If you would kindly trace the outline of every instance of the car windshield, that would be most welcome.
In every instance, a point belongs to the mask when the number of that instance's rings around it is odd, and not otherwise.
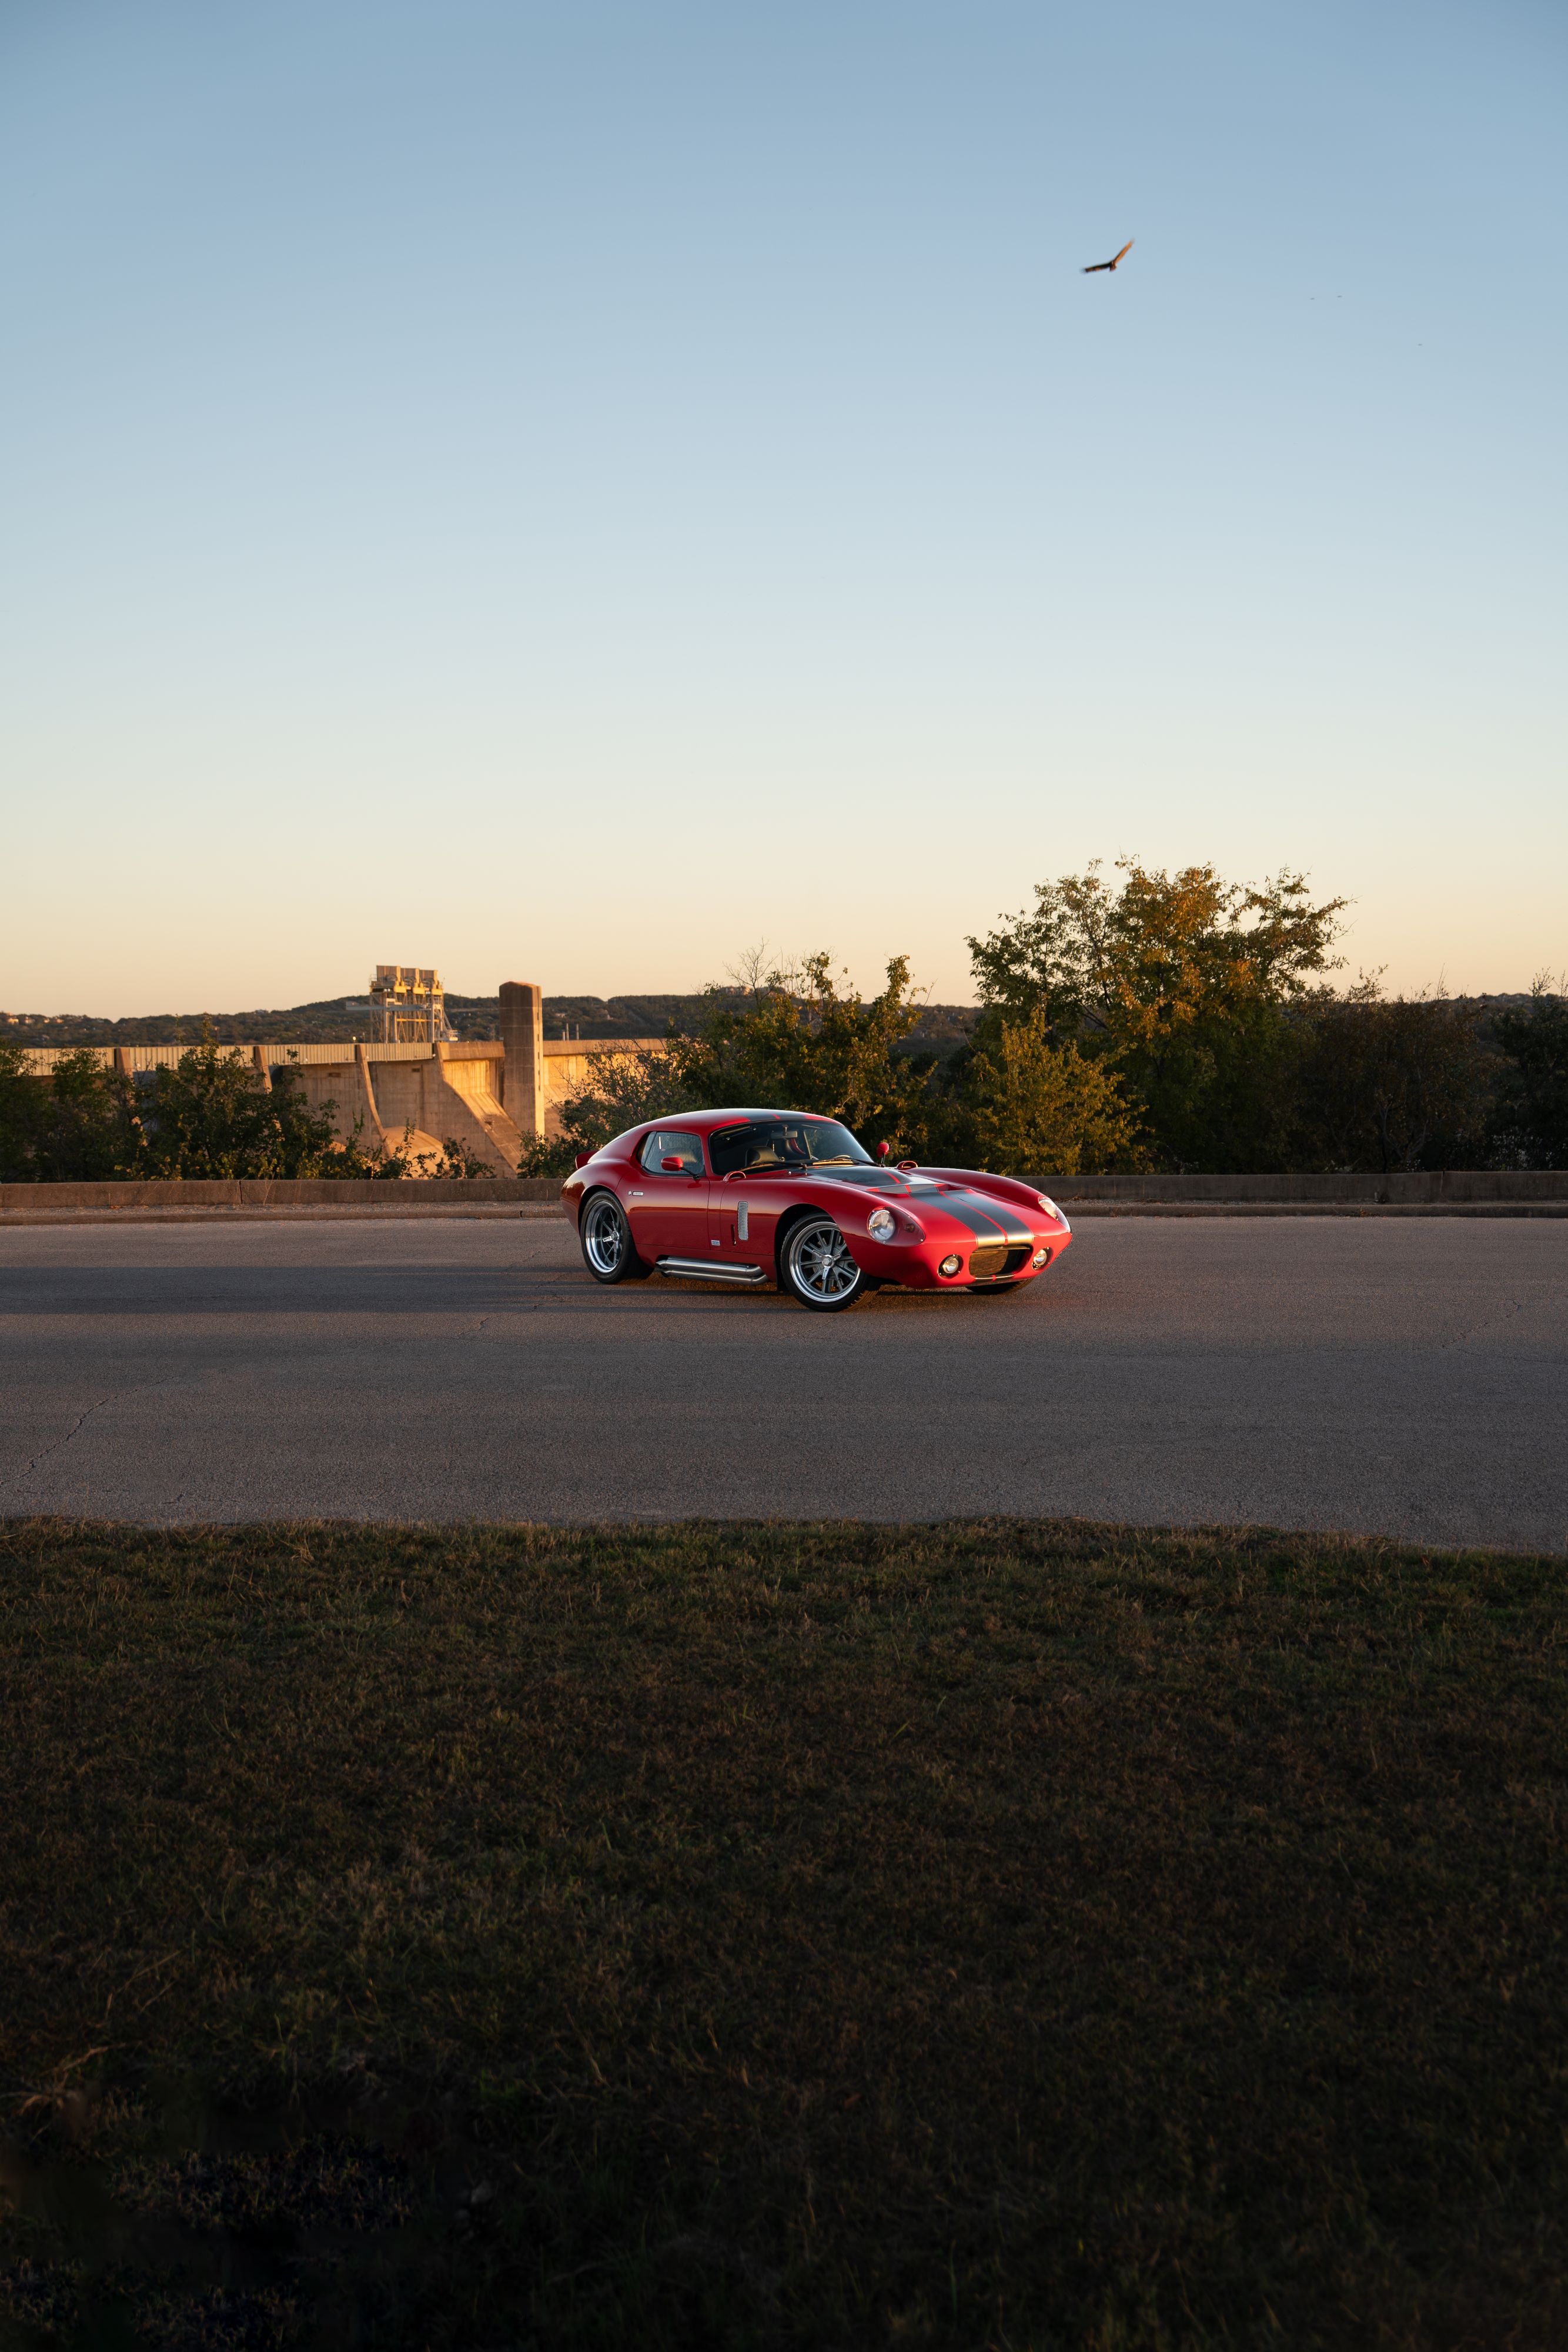
[[[815,1167],[856,1167],[874,1164],[848,1129],[835,1120],[797,1117],[754,1119],[711,1134],[708,1149],[715,1175]]]

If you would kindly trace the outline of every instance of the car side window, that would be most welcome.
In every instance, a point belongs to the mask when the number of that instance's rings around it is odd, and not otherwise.
[[[715,1176],[721,1178],[758,1165],[759,1147],[766,1145],[768,1130],[764,1125],[753,1123],[712,1134],[708,1139]],[[768,1164],[776,1164],[769,1154]]]
[[[683,1172],[691,1176],[700,1176],[705,1172],[701,1139],[690,1131],[655,1130],[646,1139],[639,1156],[642,1168],[654,1173],[662,1172],[664,1158],[680,1159]]]

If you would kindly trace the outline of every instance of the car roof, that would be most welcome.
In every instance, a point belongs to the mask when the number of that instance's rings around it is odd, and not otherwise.
[[[722,1109],[674,1113],[649,1125],[658,1129],[685,1129],[690,1131],[706,1132],[737,1121],[789,1118],[829,1118],[842,1125],[837,1115],[775,1108],[730,1108]]]

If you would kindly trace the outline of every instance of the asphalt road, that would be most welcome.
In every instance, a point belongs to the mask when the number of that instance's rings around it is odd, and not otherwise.
[[[988,1298],[882,1294],[840,1318],[813,1316],[779,1298],[654,1281],[610,1292],[588,1280],[564,1223],[510,1218],[494,1221],[53,1228],[0,1233],[0,1515],[58,1512],[162,1522],[306,1517],[577,1520],[684,1516],[937,1517],[987,1514],[1068,1514],[1151,1524],[1255,1523],[1388,1533],[1415,1540],[1568,1549],[1568,1223],[1451,1220],[1083,1220],[1066,1260],[1026,1291]]]

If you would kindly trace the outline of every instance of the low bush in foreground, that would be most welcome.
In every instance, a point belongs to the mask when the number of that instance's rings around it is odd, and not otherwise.
[[[1154,2347],[1197,2346],[1546,2347],[1568,2332],[1562,1562],[1262,1535],[1157,1537],[1072,1525],[408,1530],[334,1526],[167,1533],[32,1523],[1,1534],[0,2052],[10,2146],[0,2160],[0,2326],[17,2345]]]

